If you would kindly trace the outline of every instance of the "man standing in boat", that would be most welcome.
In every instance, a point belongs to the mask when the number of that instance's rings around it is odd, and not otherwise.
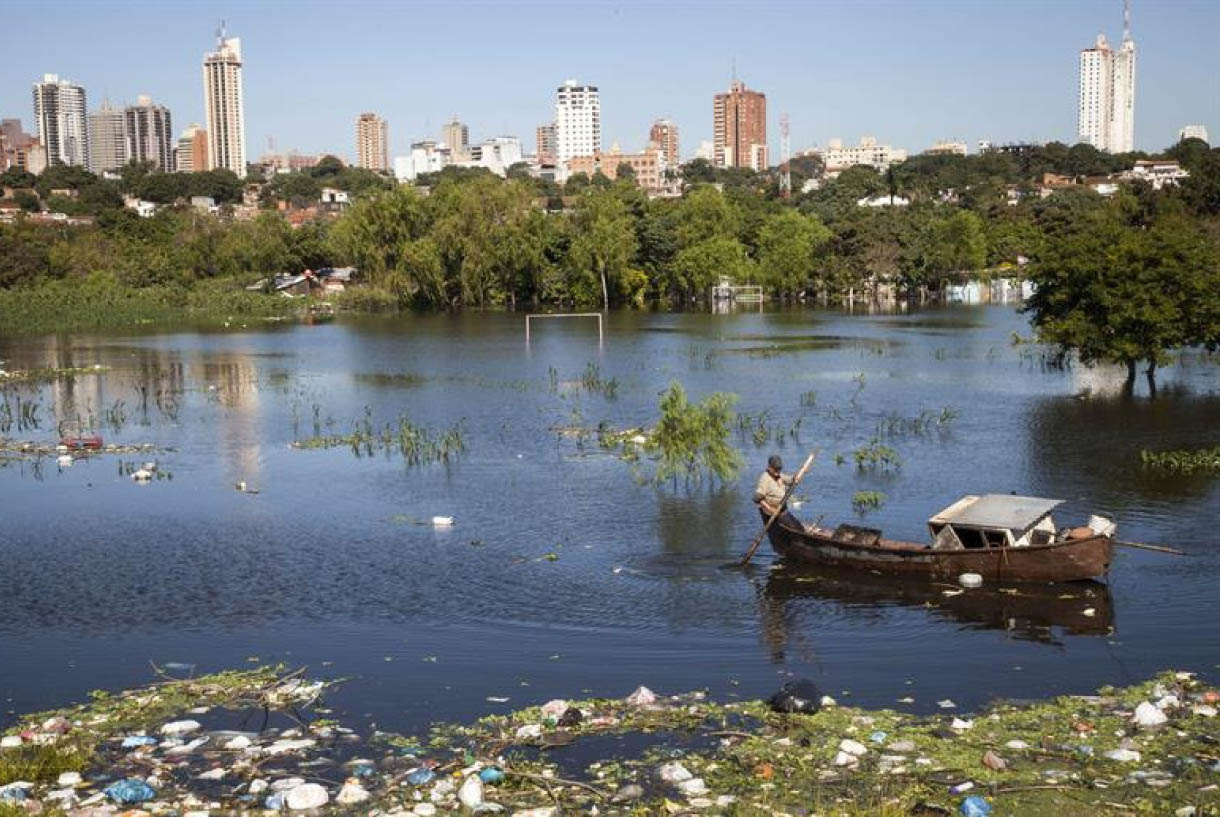
[[[753,497],[765,524],[779,508],[779,515],[776,520],[777,524],[802,530],[804,525],[788,511],[787,505],[782,504],[786,493],[793,480],[793,476],[782,473],[782,458],[774,454],[769,457],[765,471],[760,476]]]

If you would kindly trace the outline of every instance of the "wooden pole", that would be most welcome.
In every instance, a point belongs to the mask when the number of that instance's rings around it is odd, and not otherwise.
[[[1114,544],[1127,547],[1175,555],[1186,556],[1191,555],[1185,551],[1168,547],[1135,542],[1115,540]]]

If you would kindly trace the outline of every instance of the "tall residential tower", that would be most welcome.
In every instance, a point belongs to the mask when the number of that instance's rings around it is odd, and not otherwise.
[[[666,168],[676,170],[679,164],[678,126],[670,119],[660,119],[655,121],[650,130],[649,142],[659,150],[665,161]]]
[[[223,27],[218,34],[216,51],[206,54],[203,63],[203,73],[209,169],[229,169],[243,179],[246,174],[246,164],[244,144],[244,110],[242,86],[242,69],[241,44],[239,38],[225,38]]]
[[[89,145],[89,171],[100,176],[103,172],[117,170],[129,161],[128,149],[123,109],[112,106],[108,101],[104,100],[100,108],[88,117]]]
[[[1110,153],[1122,153],[1134,150],[1135,45],[1130,32],[1129,0],[1124,7],[1124,22],[1123,41],[1117,50],[1111,48],[1104,34],[1099,34],[1093,48],[1081,50],[1079,64],[1078,122],[1078,140]]]
[[[744,83],[734,79],[727,93],[716,94],[714,98],[714,164],[719,167],[747,167],[759,171],[768,168],[768,156],[766,122],[766,99],[763,93],[747,89]]]
[[[555,147],[557,164],[564,168],[568,160],[576,156],[591,156],[601,151],[600,95],[597,87],[577,84],[576,80],[568,80],[558,88],[555,109]]]
[[[376,171],[385,171],[389,169],[388,152],[388,126],[386,121],[374,113],[366,112],[359,115],[356,125],[357,166]]]
[[[129,160],[151,163],[159,172],[173,172],[175,168],[173,149],[174,141],[170,112],[165,106],[153,103],[148,95],[140,95],[137,105],[126,107],[124,111],[126,136]]]
[[[89,151],[86,109],[86,96],[84,87],[60,79],[56,74],[45,74],[42,83],[36,83],[33,88],[34,109],[37,126],[37,134],[41,144],[46,150],[47,160],[50,165],[74,165],[89,167]]]

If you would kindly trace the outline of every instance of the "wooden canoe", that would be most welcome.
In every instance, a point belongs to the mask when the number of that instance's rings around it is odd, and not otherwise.
[[[776,522],[767,533],[774,550],[783,560],[837,569],[863,569],[883,574],[916,577],[953,582],[963,573],[979,573],[985,583],[1008,582],[1060,582],[1093,579],[1107,574],[1114,548],[1112,536],[1098,535],[1037,545],[943,550],[912,542],[873,537],[860,541],[825,527],[805,526],[802,530]]]

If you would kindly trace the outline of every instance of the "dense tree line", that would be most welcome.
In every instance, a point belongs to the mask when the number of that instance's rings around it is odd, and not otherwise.
[[[13,171],[0,175],[0,184],[25,189],[38,201],[96,215],[95,226],[75,227],[19,222],[0,227],[0,287],[106,273],[125,286],[178,285],[231,276],[242,281],[331,264],[358,266],[379,303],[425,307],[549,304],[636,304],[651,300],[688,301],[705,297],[720,277],[762,285],[771,296],[836,298],[890,284],[903,289],[933,287],[961,273],[1010,269],[1029,259],[1029,269],[1067,268],[1066,248],[1103,222],[1129,230],[1197,236],[1199,259],[1214,258],[1220,213],[1220,152],[1195,139],[1167,150],[1193,173],[1180,188],[1156,192],[1137,183],[1108,201],[1084,187],[1063,190],[1043,200],[1033,191],[1043,172],[1073,177],[1098,175],[1129,168],[1138,155],[1111,156],[1084,145],[1056,145],[971,156],[917,156],[885,173],[859,166],[807,190],[804,182],[822,171],[812,156],[793,161],[793,197],[780,198],[777,171],[719,170],[699,160],[681,168],[686,191],[679,199],[650,199],[628,178],[573,176],[563,187],[530,178],[517,166],[505,180],[478,169],[448,168],[411,187],[328,158],[306,172],[240,180],[231,173],[161,174],[139,164],[124,168],[118,180],[101,180],[78,168],[53,167],[36,179]],[[350,191],[355,202],[341,217],[293,227],[274,209],[278,201],[311,205],[324,185]],[[259,185],[265,210],[249,222],[208,215],[174,203],[198,194],[235,204],[247,185]],[[123,194],[170,204],[147,220],[121,207]],[[869,196],[903,196],[911,206],[872,208],[856,204]],[[1080,262],[1115,264],[1113,256],[1097,255]],[[75,198],[57,201],[53,190],[76,190]],[[1028,194],[1011,204],[1011,185]]]

